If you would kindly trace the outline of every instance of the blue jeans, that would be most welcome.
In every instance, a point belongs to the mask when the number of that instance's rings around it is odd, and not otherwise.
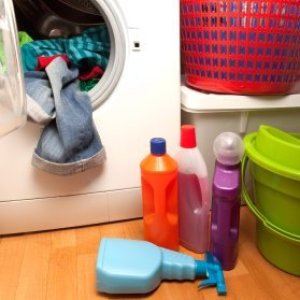
[[[33,165],[45,171],[60,175],[67,175],[84,171],[92,167],[103,164],[105,157],[105,152],[98,133],[93,123],[91,102],[88,94],[79,90],[78,81],[78,69],[69,69],[64,60],[58,57],[47,66],[45,72],[35,71],[25,73],[25,79],[26,91],[28,96],[28,116],[32,121],[45,126],[33,155],[32,161]]]

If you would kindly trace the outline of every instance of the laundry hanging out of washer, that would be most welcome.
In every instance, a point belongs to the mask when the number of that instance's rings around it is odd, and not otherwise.
[[[76,173],[85,171],[93,167],[99,166],[103,164],[106,157],[105,150],[93,121],[92,108],[90,98],[86,92],[80,92],[76,80],[78,76],[78,69],[73,67],[69,69],[65,60],[61,57],[56,57],[47,66],[44,71],[29,71],[25,73],[25,84],[27,96],[27,109],[28,117],[33,121],[44,126],[39,140],[32,157],[32,165],[44,171],[58,175],[70,175]]]
[[[22,61],[24,73],[27,98],[28,116],[30,120],[44,126],[43,130],[32,157],[32,165],[47,172],[59,175],[70,175],[103,164],[106,157],[104,148],[98,132],[95,128],[93,120],[91,103],[88,93],[78,92],[87,88],[92,88],[103,74],[108,64],[110,47],[109,36],[106,26],[105,24],[85,29],[81,34],[65,38],[56,38],[31,41],[27,35],[23,36],[24,44],[20,39]]]
[[[37,40],[27,43],[21,46],[21,53],[24,72],[36,70],[40,69],[40,60],[45,61],[46,58],[58,55],[64,55],[68,57],[68,63],[73,66],[79,69],[79,77],[81,90],[87,91],[92,88],[97,84],[99,80],[103,75],[108,63],[110,51],[110,43],[108,30],[105,24],[102,24],[98,26],[85,29],[81,34],[66,38],[65,37]]]

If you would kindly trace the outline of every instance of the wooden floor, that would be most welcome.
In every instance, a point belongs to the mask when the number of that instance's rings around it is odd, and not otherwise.
[[[98,294],[95,287],[95,264],[99,243],[102,237],[122,237],[134,239],[143,239],[142,221],[138,220],[81,228],[3,237],[0,240],[0,300],[16,299],[21,300],[39,300],[48,299],[71,300],[80,299],[84,300],[101,299],[135,299],[139,298],[146,299],[182,300],[195,299],[259,299],[263,300],[272,299],[300,299],[300,277],[293,276],[281,271],[270,264],[258,253],[255,244],[255,219],[244,206],[241,213],[240,242],[239,258],[236,268],[232,271],[224,272],[228,291],[228,297],[218,297],[215,288],[209,288],[202,290],[197,290],[197,285],[199,281],[179,283],[173,282],[165,282],[154,292],[148,295],[140,297],[128,296],[112,296]],[[181,247],[182,252],[192,254]],[[201,254],[194,257],[202,258]]]

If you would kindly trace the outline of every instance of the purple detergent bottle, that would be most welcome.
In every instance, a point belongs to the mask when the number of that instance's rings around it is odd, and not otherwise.
[[[244,152],[244,147],[242,139],[236,134],[232,132],[223,132],[214,139],[213,149],[216,157],[215,169],[213,178],[212,197],[211,228],[211,251],[219,260],[224,270],[229,270],[233,269],[236,263],[238,252],[239,222],[240,217],[241,181],[241,173],[240,162]]]

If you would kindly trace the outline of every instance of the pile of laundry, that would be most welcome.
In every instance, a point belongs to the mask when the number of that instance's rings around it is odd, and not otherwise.
[[[92,167],[103,164],[105,157],[105,152],[98,132],[93,122],[91,101],[87,91],[96,85],[107,67],[110,51],[109,33],[105,25],[88,28],[79,35],[67,38],[58,38],[32,41],[30,37],[23,33],[19,33],[19,36],[27,97],[27,112],[29,120],[44,126],[36,148],[34,152],[32,162],[35,167],[54,174],[63,175],[68,175],[84,171]]]

